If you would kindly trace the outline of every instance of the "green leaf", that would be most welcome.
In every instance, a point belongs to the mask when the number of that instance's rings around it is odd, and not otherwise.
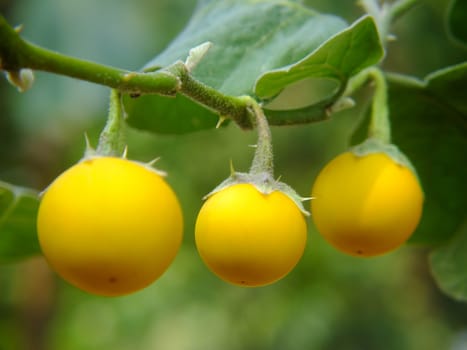
[[[264,73],[257,81],[255,87],[255,92],[258,97],[264,99],[268,99],[276,96],[286,87],[291,84],[307,78],[324,78],[338,80],[341,86],[345,86],[347,80],[350,76],[354,75],[363,69],[378,62],[381,58],[383,53],[375,24],[371,17],[364,17],[348,28],[340,32],[325,42],[322,46],[299,61],[286,67]]]
[[[411,161],[417,170],[425,195],[425,200],[422,220],[417,230],[411,238],[409,242],[436,245],[447,241],[454,235],[466,218],[467,198],[467,166],[467,100],[465,96],[467,85],[467,62],[453,67],[449,67],[431,74],[423,81],[404,76],[389,75],[389,104],[392,128],[392,140]],[[360,141],[368,124],[368,118],[361,124],[354,137],[354,142]]]
[[[189,100],[182,95],[178,95],[174,98],[165,97],[153,95],[144,95],[137,98],[132,98],[128,96],[124,96],[125,110],[129,117],[127,120],[130,125],[135,128],[161,133],[172,134],[178,134],[215,127],[219,119],[215,113]]]
[[[287,1],[261,0],[227,0],[223,1],[214,1],[198,8],[187,27],[171,44],[167,49],[146,65],[145,70],[151,70],[169,65],[177,60],[185,60],[190,49],[206,41],[211,41],[214,45],[193,73],[195,77],[204,83],[226,94],[235,95],[252,94],[255,81],[261,73],[295,62],[305,56],[337,32],[346,27],[346,23],[336,16],[320,14],[298,4]]]
[[[453,298],[462,301],[467,301],[467,276],[466,272],[467,262],[467,220],[465,220],[463,225],[453,239],[447,244],[433,251],[430,257],[431,268],[434,277],[441,290],[442,290]]]
[[[452,0],[449,7],[447,19],[447,24],[448,32],[453,39],[467,46],[467,28],[466,24],[467,18],[467,2],[464,0],[461,1],[457,0]]]
[[[327,40],[346,28],[346,23],[336,16],[320,14],[294,2],[289,1],[228,0],[224,1],[205,1],[200,4],[184,31],[170,44],[168,48],[146,65],[145,70],[149,71],[168,66],[178,60],[185,60],[190,49],[206,41],[212,42],[213,46],[193,72],[195,78],[225,94],[237,96],[242,95],[254,96],[255,83],[258,77],[267,72],[296,63],[314,51]],[[155,96],[134,99],[126,98],[125,102],[129,116],[128,121],[131,126],[156,132],[179,133],[214,127],[217,122],[213,112],[206,110],[187,98],[174,98]],[[358,70],[359,63],[355,64],[354,60],[372,61],[377,55],[373,41],[372,24],[369,19],[365,19],[356,28],[367,27],[360,32],[369,43],[369,46],[359,47],[360,53],[346,51],[344,46],[328,51],[340,56],[332,59],[333,64],[339,65],[337,61],[342,59],[346,62],[344,75]],[[260,83],[260,89],[267,87],[267,83]],[[346,67],[352,60],[352,67]],[[351,43],[347,43],[349,48],[353,47]]]
[[[313,52],[300,61],[286,67],[265,73],[258,79],[255,88],[256,95],[264,99],[275,97],[280,94],[295,95],[294,103],[306,106],[299,108],[278,108],[266,104],[265,113],[272,124],[288,124],[302,122],[323,120],[327,118],[327,109],[342,95],[348,79],[365,68],[377,63],[384,54],[376,27],[371,17],[363,17],[348,28],[338,33]],[[334,86],[326,89],[320,88],[321,92],[317,92],[319,84],[315,82],[321,80],[334,81]],[[315,89],[307,91],[303,86],[305,81],[312,81]],[[323,95],[323,91],[328,93]]]
[[[11,185],[0,181],[0,263],[5,263],[28,257],[32,255],[40,253],[40,249],[37,237],[36,228],[36,221],[39,204],[38,193],[33,190]]]

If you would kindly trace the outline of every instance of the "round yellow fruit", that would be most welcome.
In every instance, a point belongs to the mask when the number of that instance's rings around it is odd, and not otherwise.
[[[303,254],[306,243],[307,233],[306,222],[298,206],[286,195],[278,190],[268,194],[262,194],[253,184],[237,184],[226,188],[212,195],[201,208],[196,222],[195,235],[196,244],[200,255],[208,267],[218,276],[222,279],[233,284],[244,286],[260,286],[272,283],[287,275],[296,265]]]
[[[46,190],[40,204],[37,225],[39,242],[44,255],[51,266],[61,277],[73,285],[87,292],[100,295],[113,296],[128,294],[146,287],[163,274],[173,260],[181,244],[183,221],[181,209],[175,194],[161,176],[149,168],[136,162],[114,157],[96,157],[83,160],[60,175]]]
[[[362,156],[358,156],[349,151],[338,156],[325,166],[316,179],[312,191],[311,211],[313,220],[318,230],[327,241],[341,251],[356,256],[375,256],[394,250],[404,243],[412,234],[420,221],[424,196],[418,180],[410,168],[397,163],[385,153],[372,153]]]

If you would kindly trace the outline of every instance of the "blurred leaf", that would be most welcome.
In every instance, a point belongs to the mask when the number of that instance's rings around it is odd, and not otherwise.
[[[32,190],[11,185],[0,181],[0,263],[4,263],[27,257],[36,254],[40,252],[36,231],[36,220],[39,204],[38,193]]]
[[[454,235],[466,217],[467,199],[467,124],[467,100],[465,93],[467,86],[467,63],[445,68],[430,75],[423,81],[400,75],[389,75],[389,101],[392,129],[392,140],[409,158],[417,170],[425,195],[424,211],[420,225],[409,241],[413,243],[439,244],[447,241]],[[353,136],[353,144],[362,141],[369,121],[367,117]]]
[[[148,71],[169,65],[178,60],[185,60],[190,49],[206,41],[211,41],[214,45],[193,72],[194,77],[206,84],[224,93],[231,95],[254,95],[253,89],[256,79],[263,73],[298,61],[312,52],[328,39],[346,27],[346,23],[336,16],[319,14],[295,2],[281,1],[225,0],[201,2],[185,30],[171,43],[168,48],[146,65],[145,70]],[[148,96],[143,99],[125,100],[128,105],[129,125],[156,132],[179,133],[214,127],[218,121],[211,112],[207,112],[187,98],[172,99],[158,96]],[[173,116],[178,116],[180,122],[174,123]],[[184,126],[184,118],[188,118],[188,123]],[[160,106],[155,109],[151,109],[156,105]],[[155,123],[152,119],[159,119]]]
[[[467,2],[464,0],[461,1],[457,0],[451,0],[448,12],[447,21],[448,31],[451,37],[455,40],[467,45],[467,28],[466,24],[467,18]]]
[[[454,238],[447,244],[433,251],[430,257],[431,266],[434,277],[441,290],[455,299],[463,301],[467,301],[467,275],[465,272],[467,264],[467,220],[465,220],[463,225]]]

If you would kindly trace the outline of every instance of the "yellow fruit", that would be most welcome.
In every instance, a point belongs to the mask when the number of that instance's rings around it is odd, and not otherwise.
[[[311,212],[313,220],[318,230],[327,241],[343,252],[357,256],[373,256],[382,254],[395,249],[404,243],[412,234],[420,221],[424,196],[416,175],[407,167],[397,163],[385,153],[372,153],[362,156],[358,156],[351,152],[346,152],[338,156],[325,166],[318,176],[312,190]]]
[[[181,210],[175,194],[163,178],[154,171],[141,164],[124,159],[111,157],[96,157],[83,160],[60,175],[45,192],[40,205],[37,224],[39,241],[44,255],[53,269],[69,283],[87,292],[100,295],[113,296],[128,294],[146,287],[159,277],[168,267],[173,260],[181,244],[183,222]]]
[[[286,275],[295,267],[302,255],[306,244],[307,232],[305,220],[300,210],[294,202],[282,192],[276,191],[269,194],[262,194],[253,184],[237,184],[226,188],[212,195],[205,203],[201,209],[196,222],[195,234],[196,244],[199,252],[206,265],[218,276],[222,279],[233,284],[244,286],[258,286],[270,284],[280,279]]]

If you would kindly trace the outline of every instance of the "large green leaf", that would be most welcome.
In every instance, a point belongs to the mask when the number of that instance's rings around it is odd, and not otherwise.
[[[274,84],[275,93],[298,80],[317,77],[339,80],[338,90],[350,75],[369,64],[375,63],[381,56],[381,48],[377,39],[377,32],[371,19],[365,18],[347,30],[346,23],[338,17],[315,12],[295,2],[267,0],[227,0],[202,2],[185,29],[171,44],[167,49],[151,61],[144,69],[148,71],[167,66],[178,60],[185,60],[190,49],[208,40],[214,45],[193,72],[194,77],[206,84],[226,94],[233,95],[254,95],[259,92],[261,98],[269,98],[271,94],[265,94],[261,91],[268,90],[270,84]],[[218,121],[214,113],[184,97],[172,98],[157,96],[145,96],[137,99],[126,98],[125,103],[129,116],[128,121],[130,125],[155,132],[179,133],[214,127]],[[294,76],[279,82],[273,76],[273,71],[291,65],[295,67],[292,72]],[[318,114],[311,105],[311,111],[322,116],[324,110],[338,97],[334,89],[326,104],[319,102]],[[269,117],[273,119],[275,114],[279,124],[284,123],[284,116],[274,111]],[[296,73],[303,65],[307,65],[307,71],[303,74]],[[313,100],[309,95],[303,95],[304,100]],[[297,112],[308,114],[308,110],[300,110]],[[308,69],[312,63],[316,69]],[[262,79],[254,86],[260,75]],[[323,63],[324,55],[329,58]],[[322,46],[331,37],[331,41]],[[320,72],[321,68],[326,68],[324,72]]]
[[[467,46],[467,28],[466,24],[467,18],[467,1],[463,0],[452,0],[450,4],[448,13],[447,20],[448,31],[452,38],[461,43]]]
[[[226,94],[234,95],[251,94],[257,77],[262,73],[294,62],[304,57],[330,37],[346,27],[346,23],[336,16],[319,14],[295,2],[271,0],[226,0],[208,2],[205,6],[200,6],[183,32],[171,43],[167,49],[146,65],[145,70],[151,70],[169,65],[177,60],[186,58],[190,49],[207,41],[213,42],[213,46],[207,55],[194,71],[194,76],[210,86]]]
[[[417,230],[410,240],[412,243],[437,244],[444,242],[451,238],[465,219],[467,214],[467,100],[465,93],[467,86],[467,62],[459,65],[440,70],[430,75],[423,81],[403,76],[389,75],[389,103],[391,118],[393,142],[407,155],[417,169],[425,194],[424,210],[421,222]],[[358,140],[361,139],[368,123],[367,118],[360,127]]]
[[[445,293],[458,300],[467,301],[467,275],[466,271],[467,267],[467,220],[465,220],[463,225],[453,239],[447,244],[437,249],[431,254],[430,259],[432,271],[434,277],[440,287]]]
[[[40,252],[36,231],[36,221],[39,204],[38,193],[33,190],[11,185],[0,181],[0,263],[4,263],[27,257],[36,254]]]
[[[383,54],[378,35],[373,19],[370,17],[364,17],[350,27],[337,34],[326,42],[315,51],[311,53],[301,60],[286,67],[264,73],[257,81],[255,87],[255,92],[258,97],[264,99],[275,97],[287,86],[307,78],[320,78],[333,79],[339,82],[341,86],[345,86],[348,78],[365,68],[378,62],[381,58]]]

